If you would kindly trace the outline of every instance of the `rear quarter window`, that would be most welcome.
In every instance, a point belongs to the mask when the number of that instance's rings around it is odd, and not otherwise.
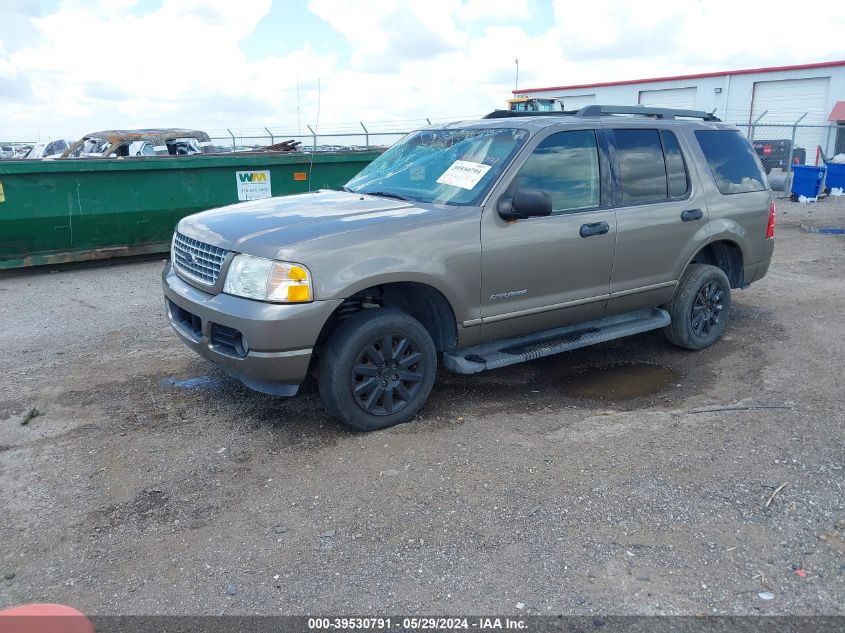
[[[739,193],[761,191],[767,188],[765,179],[757,163],[756,153],[746,139],[737,130],[695,130],[695,136],[709,165],[719,191],[724,195]]]

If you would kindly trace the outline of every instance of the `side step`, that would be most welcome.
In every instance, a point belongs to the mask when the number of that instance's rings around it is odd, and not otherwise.
[[[482,344],[454,351],[443,355],[445,368],[458,374],[471,374],[531,360],[665,327],[670,324],[670,316],[665,310],[654,308],[636,311],[583,323],[547,330],[524,336]]]

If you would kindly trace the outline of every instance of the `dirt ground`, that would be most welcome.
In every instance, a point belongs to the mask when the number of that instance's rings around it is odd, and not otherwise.
[[[181,344],[166,322],[159,284],[160,260],[65,268],[0,276],[0,607],[32,601],[62,602],[94,614],[344,613],[659,614],[845,614],[845,348],[845,236],[807,232],[803,227],[845,227],[845,198],[804,206],[781,200],[775,258],[768,278],[735,295],[728,336],[709,350],[695,353],[675,349],[656,332],[476,376],[442,375],[418,421],[371,435],[349,432],[325,416],[312,384],[290,401],[253,393],[213,368]]]

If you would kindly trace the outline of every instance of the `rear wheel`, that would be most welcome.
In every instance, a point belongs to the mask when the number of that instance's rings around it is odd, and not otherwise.
[[[731,303],[730,285],[726,275],[721,269],[711,265],[699,264],[691,264],[681,280],[671,301],[667,307],[671,317],[671,323],[664,331],[669,341],[683,348],[697,350],[710,346],[718,340],[726,330]]]
[[[353,428],[369,431],[385,428],[411,420],[425,402],[432,388],[436,373],[436,350],[429,332],[415,319],[397,310],[383,308],[363,310],[350,317],[331,336],[321,355],[318,380],[320,395],[329,413]]]

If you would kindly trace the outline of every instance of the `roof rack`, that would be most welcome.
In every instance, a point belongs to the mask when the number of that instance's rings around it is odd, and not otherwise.
[[[576,116],[581,117],[596,117],[606,115],[629,115],[627,114],[646,116],[663,119],[664,118],[673,119],[677,117],[692,118],[698,118],[708,121],[721,121],[712,114],[702,111],[670,108],[648,107],[642,105],[626,106],[589,105],[582,108],[577,112]]]
[[[678,117],[689,118],[697,118],[707,121],[721,121],[711,113],[702,111],[666,108],[648,107],[640,105],[628,106],[594,105],[588,105],[578,110],[556,111],[542,111],[538,112],[524,111],[497,110],[485,115],[484,119],[508,118],[513,117],[552,116],[576,116],[582,118],[615,115],[637,115],[662,119],[674,119]]]

